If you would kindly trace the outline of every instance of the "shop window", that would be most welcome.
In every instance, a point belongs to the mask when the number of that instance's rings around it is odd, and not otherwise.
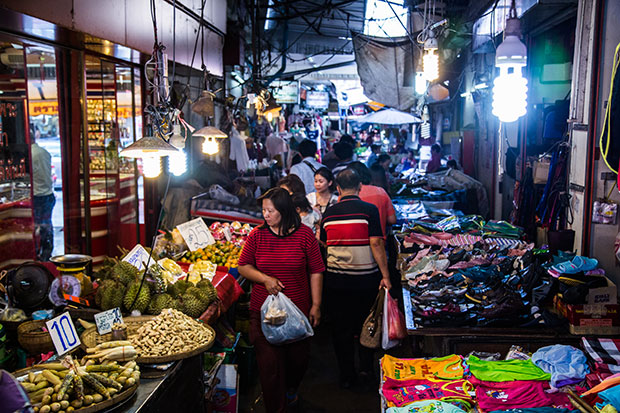
[[[30,143],[28,132],[25,67],[24,51],[22,46],[16,43],[0,42],[0,269],[10,267],[35,258],[35,224],[33,219],[30,150]],[[47,174],[51,175],[51,165]]]
[[[26,46],[25,50],[26,58],[28,106],[28,125],[30,133],[33,171],[33,201],[36,230],[37,256],[40,260],[47,260],[52,256],[65,254],[63,200],[63,188],[61,140],[59,125],[59,115],[57,91],[56,58],[54,49],[49,47],[35,46]],[[43,166],[40,162],[47,162],[48,157],[51,161],[51,182],[48,177],[48,171],[42,171]]]

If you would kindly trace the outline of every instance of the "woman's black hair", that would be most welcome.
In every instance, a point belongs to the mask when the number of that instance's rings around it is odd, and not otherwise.
[[[277,187],[270,189],[258,198],[258,204],[262,207],[263,200],[268,199],[273,203],[275,208],[281,214],[280,230],[280,234],[287,235],[298,229],[301,223],[301,219],[296,211],[292,198],[286,190],[282,188]],[[268,227],[266,222],[264,222],[261,227],[266,228]]]
[[[292,201],[295,208],[299,208],[302,212],[310,212],[312,208],[307,198],[301,194],[297,193],[295,193],[292,197]]]
[[[305,186],[302,180],[298,176],[293,174],[290,174],[278,180],[277,187],[281,187],[284,185],[291,190],[293,194],[298,193],[302,193],[305,197],[306,193]]]
[[[331,170],[326,167],[321,167],[315,172],[314,176],[319,175],[326,179],[328,182],[332,182],[329,188],[333,193],[336,190],[335,185],[335,178]]]
[[[389,193],[388,181],[385,173],[386,173],[382,166],[378,163],[374,163],[370,168],[371,181],[370,184],[376,186],[380,187],[384,189]]]

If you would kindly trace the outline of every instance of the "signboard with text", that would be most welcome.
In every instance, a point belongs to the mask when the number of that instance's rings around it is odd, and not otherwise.
[[[176,226],[191,252],[199,249],[215,243],[215,239],[201,217]]]

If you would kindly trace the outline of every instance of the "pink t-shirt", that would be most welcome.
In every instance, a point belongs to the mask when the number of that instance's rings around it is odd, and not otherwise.
[[[498,382],[487,382],[481,381],[473,377],[469,378],[475,387],[476,397],[477,403],[483,411],[502,410],[517,408],[558,407],[572,408],[567,394],[562,392],[550,393],[546,391],[550,388],[548,382],[542,381],[520,381]]]
[[[378,208],[384,240],[386,236],[386,226],[388,217],[395,215],[395,211],[391,200],[388,194],[383,188],[371,185],[362,185],[359,195],[361,200],[372,204]]]
[[[473,405],[473,399],[469,392],[473,390],[473,386],[468,380],[440,381],[416,380],[395,380],[390,378],[386,378],[382,388],[382,392],[387,401],[388,407],[398,407],[407,405],[413,402],[425,400],[441,400],[446,399],[455,400],[461,400]]]

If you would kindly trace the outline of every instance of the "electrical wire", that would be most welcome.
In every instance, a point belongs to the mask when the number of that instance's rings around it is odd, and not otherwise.
[[[611,108],[612,98],[614,91],[614,82],[620,62],[620,58],[619,54],[620,50],[620,42],[616,48],[614,56],[613,67],[608,101],[605,113],[605,120],[603,129],[602,129],[599,141],[599,145],[602,158],[609,169],[616,174],[618,174],[618,170],[613,167],[609,162],[608,159],[610,143],[611,127]],[[604,145],[604,137],[607,136],[606,142]]]

